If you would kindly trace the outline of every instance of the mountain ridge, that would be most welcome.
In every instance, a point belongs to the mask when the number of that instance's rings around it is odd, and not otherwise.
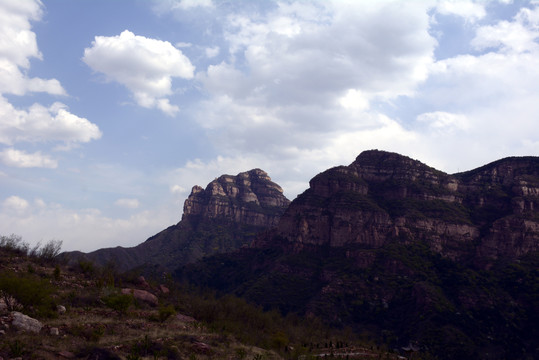
[[[310,187],[291,203],[275,228],[258,236],[252,247],[232,253],[215,255],[177,269],[174,275],[179,280],[242,297],[267,309],[277,308],[286,313],[318,316],[334,326],[348,327],[392,348],[402,348],[414,343],[422,351],[441,359],[514,359],[539,357],[539,333],[535,327],[539,312],[539,240],[537,204],[539,200],[539,158],[530,157],[502,159],[465,173],[447,174],[405,156],[380,150],[361,153],[351,165],[331,168],[317,175],[310,182]]]
[[[138,245],[130,248],[119,247],[99,249],[90,253],[72,252],[63,254],[73,261],[92,261],[100,265],[111,265],[123,271],[142,266],[158,266],[161,270],[171,271],[180,265],[195,261],[204,256],[220,252],[229,252],[250,244],[256,233],[276,225],[277,221],[290,201],[283,194],[282,188],[271,180],[268,174],[259,168],[233,175],[223,175],[210,182],[205,188],[195,185],[185,201],[181,221],[154,235]]]

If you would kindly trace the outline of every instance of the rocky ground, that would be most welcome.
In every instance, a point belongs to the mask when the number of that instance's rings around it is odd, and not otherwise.
[[[0,305],[0,360],[17,359],[227,359],[275,360],[280,359],[309,359],[329,356],[352,359],[381,358],[397,359],[399,356],[364,347],[326,343],[322,345],[293,344],[287,341],[265,349],[238,340],[232,332],[216,329],[215,323],[199,321],[189,314],[177,310],[190,307],[178,305],[178,295],[173,285],[149,281],[140,276],[126,275],[122,277],[92,267],[92,263],[81,263],[77,268],[53,263],[44,264],[30,257],[0,250],[0,290],[8,275],[19,280],[18,285],[34,279],[37,284],[51,284],[46,295],[48,302],[37,301],[35,306],[28,304],[23,296],[20,304],[2,289]],[[22,296],[26,290],[17,287],[17,296]],[[288,334],[281,334],[287,340]]]

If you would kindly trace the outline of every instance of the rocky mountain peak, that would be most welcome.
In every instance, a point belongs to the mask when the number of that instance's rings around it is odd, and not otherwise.
[[[283,194],[282,188],[277,184],[273,182],[267,173],[260,169],[254,169],[249,171],[240,173],[236,176],[228,175],[223,175],[209,183],[205,189],[199,186],[194,186],[184,205],[182,220],[195,217],[210,219],[220,218],[239,223],[260,226],[272,226],[276,225],[280,216],[288,205],[289,201]]]
[[[408,243],[416,241],[425,242],[435,251],[451,258],[473,257],[485,259],[516,258],[530,252],[539,250],[539,218],[533,210],[539,208],[539,157],[506,158],[465,173],[450,175],[402,155],[376,150],[362,152],[351,165],[335,167],[315,176],[310,182],[310,187],[291,204],[279,223],[278,234],[296,244],[327,245],[334,247],[358,247],[379,248],[393,241]]]

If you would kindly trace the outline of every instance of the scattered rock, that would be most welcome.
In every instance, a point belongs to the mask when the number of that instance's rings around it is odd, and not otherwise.
[[[146,288],[150,288],[150,286],[148,282],[146,280],[144,276],[139,276],[137,280],[138,280],[138,284],[143,287]]]
[[[44,325],[36,319],[30,317],[19,312],[14,311],[11,314],[13,318],[12,324],[16,329],[30,332],[39,333]]]
[[[151,305],[156,306],[158,305],[158,299],[156,296],[145,290],[133,289],[127,288],[122,289],[122,294],[129,294],[133,295],[134,298],[145,302]]]
[[[192,346],[193,350],[196,352],[200,354],[210,354],[211,352],[211,348],[208,344],[201,342],[194,342]]]
[[[177,314],[176,316],[179,321],[188,323],[191,322],[197,322],[195,321],[197,320],[192,317],[185,315],[181,314]]]
[[[0,335],[5,335],[5,330],[0,330]],[[1,357],[0,359],[1,360]]]
[[[63,314],[66,313],[66,309],[65,306],[61,305],[58,305],[57,307],[57,311],[59,314]]]
[[[54,336],[58,336],[59,334],[59,329],[54,327],[52,328],[50,328],[50,334]]]
[[[71,352],[67,351],[61,351],[57,354],[61,357],[69,359],[75,358],[75,354]]]
[[[160,287],[161,292],[166,295],[167,294],[171,293],[170,292],[170,290],[165,285],[161,284]]]

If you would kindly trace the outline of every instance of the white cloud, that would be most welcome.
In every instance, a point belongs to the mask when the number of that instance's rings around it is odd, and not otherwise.
[[[179,42],[175,44],[176,47],[181,48],[187,48],[192,47],[193,44],[188,42]]]
[[[31,21],[37,21],[41,19],[42,13],[41,2],[37,1],[29,0],[27,1],[4,1],[0,3],[0,94],[8,94],[23,95],[29,92],[44,92],[56,95],[66,95],[65,91],[56,79],[47,80],[39,78],[28,78],[24,72],[30,67],[30,58],[42,59],[42,55],[37,46],[36,35],[31,29]]]
[[[193,78],[195,68],[184,54],[168,42],[136,35],[126,29],[120,35],[110,37],[96,36],[91,47],[85,49],[83,61],[95,71],[103,73],[109,81],[115,81],[127,87],[132,93],[138,105],[148,108],[157,108],[169,115],[174,115],[179,110],[177,106],[171,105],[168,98],[173,92],[172,87],[172,79],[176,77],[186,79]]]
[[[8,148],[0,152],[0,161],[4,164],[8,166],[26,168],[38,167],[39,168],[57,168],[58,164],[57,161],[46,155],[42,155],[40,151],[33,153],[29,154],[23,151],[20,151],[12,148]]]
[[[220,50],[221,49],[217,46],[213,47],[210,47],[205,49],[206,56],[209,58],[213,58],[217,56],[219,54]]]
[[[161,14],[165,14],[171,12],[182,11],[186,11],[191,10],[197,8],[213,8],[214,6],[212,0],[155,0],[153,9],[156,13]]]
[[[430,131],[440,134],[446,135],[455,131],[464,130],[470,128],[469,120],[465,115],[459,114],[450,113],[441,111],[437,111],[433,112],[425,113],[419,115],[417,119],[420,123],[424,123],[428,126]]]
[[[63,241],[63,251],[75,250],[90,251],[105,247],[122,246],[134,246],[167,227],[179,221],[179,215],[176,210],[163,205],[160,209],[140,211],[128,217],[116,217],[106,216],[96,209],[70,209],[55,203],[47,203],[41,199],[36,199],[32,202],[17,196],[11,196],[3,200],[0,215],[0,228],[9,233],[14,233],[22,236],[23,240],[33,244],[43,240],[58,239]]]
[[[439,2],[436,9],[438,13],[445,15],[454,15],[459,16],[464,18],[470,22],[474,22],[483,18],[486,16],[486,11],[483,4],[476,2],[463,0],[450,0],[448,1],[443,1]]]
[[[20,197],[16,196],[10,196],[4,200],[2,204],[3,208],[3,211],[7,211],[9,213],[21,214],[25,212],[29,207],[29,202],[24,199]]]
[[[303,173],[295,172],[278,178],[291,184],[298,191],[302,190],[293,177],[302,178],[333,165],[347,162],[370,144],[379,149],[385,144],[394,150],[401,141],[386,140],[385,133],[408,138],[409,133],[393,121],[381,115],[380,106],[404,96],[415,96],[418,87],[427,79],[434,60],[434,51],[437,41],[430,35],[429,2],[404,3],[396,1],[336,1],[279,3],[275,9],[253,16],[240,12],[229,16],[225,29],[225,40],[230,56],[219,64],[209,66],[206,72],[197,74],[198,79],[211,97],[199,104],[197,118],[223,159],[233,159],[237,163],[267,168],[279,162],[288,164],[283,169],[301,168]],[[215,171],[221,168],[222,162],[216,160],[206,166]],[[190,189],[190,183],[179,183],[182,187]],[[272,171],[279,173],[279,165],[275,165]]]
[[[531,10],[527,8],[522,8],[512,21],[501,21],[494,25],[484,26],[480,27],[477,31],[476,37],[473,39],[471,44],[476,48],[480,50],[491,48],[498,48],[503,52],[515,52],[520,53],[525,52],[536,51],[539,47],[536,40],[539,39],[539,8],[535,8]]]
[[[47,108],[37,103],[29,107],[28,111],[15,109],[4,97],[0,96],[0,143],[8,145],[12,145],[19,142],[42,142],[59,141],[64,143],[69,146],[79,143],[83,143],[100,138],[102,134],[98,127],[86,119],[77,116],[69,112],[64,104],[56,102]]]
[[[115,201],[115,205],[119,207],[130,209],[136,209],[140,207],[140,203],[138,199],[130,198],[123,198]]]
[[[211,181],[222,174],[234,175],[255,168],[260,168],[266,171],[272,179],[282,187],[286,196],[291,199],[308,188],[308,180],[317,174],[333,166],[351,163],[362,150],[377,148],[399,152],[407,155],[428,154],[428,150],[416,144],[423,140],[420,136],[411,131],[405,129],[395,121],[383,115],[379,115],[370,121],[377,126],[332,134],[323,141],[317,141],[318,146],[307,147],[297,143],[282,144],[279,149],[272,149],[265,153],[261,151],[242,152],[238,151],[234,152],[230,151],[228,156],[218,156],[212,159],[205,161],[198,159],[188,162],[182,167],[174,170],[164,176],[165,181],[169,182],[171,189],[183,190],[177,194],[186,197],[194,184],[204,187]]]

